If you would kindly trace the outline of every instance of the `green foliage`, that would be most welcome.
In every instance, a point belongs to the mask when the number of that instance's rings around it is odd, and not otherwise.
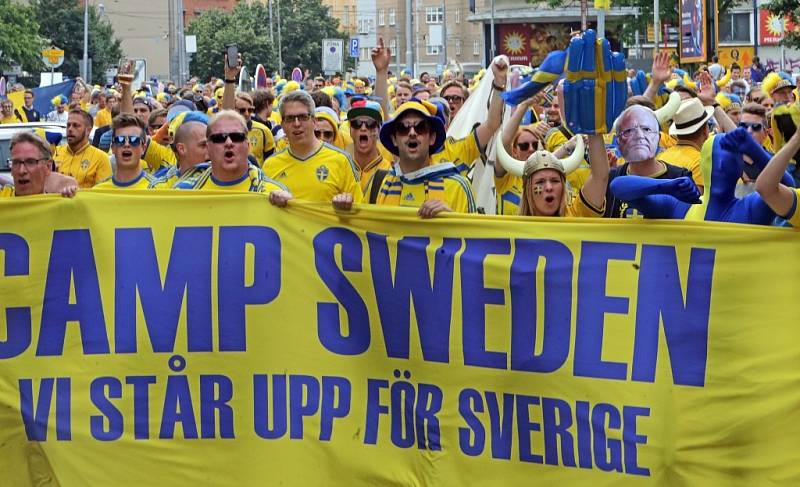
[[[27,6],[17,4],[7,0],[0,0],[0,49],[4,53],[0,57],[0,70],[9,68],[12,63],[20,64],[24,70],[33,71],[38,71],[44,67],[40,59],[44,42],[38,34],[39,30],[39,25],[35,18],[33,9]]]
[[[798,22],[800,22],[800,3],[796,0],[772,0],[764,6],[769,12],[774,14],[795,19],[795,26],[794,30],[785,32],[784,37],[780,44],[790,48],[800,49],[800,30],[798,30]]]
[[[80,62],[83,56],[83,22],[84,11],[82,2],[65,2],[61,0],[32,0],[31,4],[40,27],[39,33],[48,45],[52,44],[65,51],[65,62],[59,69],[67,76],[76,77],[80,75]],[[114,35],[113,28],[108,20],[100,18],[94,5],[89,6],[89,37],[88,54],[92,62],[92,82],[103,84],[105,80],[105,71],[110,67],[115,65],[122,56],[121,43]]]
[[[210,10],[203,13],[187,26],[187,33],[197,35],[197,52],[191,58],[190,73],[205,81],[213,76],[222,77],[224,73],[223,56],[226,44],[237,43],[245,65],[252,75],[257,64],[263,64],[268,73],[278,72],[278,41],[277,2],[273,2],[274,43],[270,42],[270,22],[268,6],[259,2],[248,3],[240,2],[233,11]],[[329,17],[327,8],[318,0],[280,0],[283,72],[283,76],[288,76],[293,68],[309,69],[313,73],[319,73],[321,65],[321,39],[326,38],[348,38],[338,31],[338,19]]]

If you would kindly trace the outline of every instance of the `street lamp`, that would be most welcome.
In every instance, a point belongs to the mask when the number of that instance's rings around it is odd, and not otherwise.
[[[88,11],[88,6],[89,0],[84,0],[84,37],[83,62],[81,70],[81,76],[85,82],[90,82],[87,78],[88,72],[88,22],[89,18]]]

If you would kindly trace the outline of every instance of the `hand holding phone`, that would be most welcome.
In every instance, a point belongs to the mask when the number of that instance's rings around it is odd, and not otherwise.
[[[234,69],[238,67],[238,56],[239,58],[238,50],[238,46],[236,43],[226,44],[227,66],[230,69]]]

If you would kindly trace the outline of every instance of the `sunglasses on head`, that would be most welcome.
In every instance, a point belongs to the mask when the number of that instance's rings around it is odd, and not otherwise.
[[[430,125],[427,120],[423,120],[415,124],[406,124],[402,123],[398,124],[396,129],[396,133],[401,136],[407,136],[412,129],[419,135],[427,135],[430,131]]]
[[[229,133],[218,133],[209,135],[208,138],[209,141],[215,144],[220,144],[225,143],[228,138],[234,143],[240,143],[246,140],[246,134],[242,132],[233,132]]]
[[[131,147],[136,147],[140,146],[143,142],[143,138],[140,136],[133,136],[135,135],[127,136],[117,135],[112,138],[112,143],[117,146],[123,146],[127,142]]]
[[[321,138],[332,139],[335,135],[336,134],[332,131],[324,130],[315,130],[314,133],[317,138]]]
[[[738,127],[745,128],[750,128],[754,131],[757,132],[761,131],[764,127],[762,123],[757,123],[739,122]]]
[[[350,125],[355,129],[360,129],[365,126],[369,131],[378,128],[378,122],[371,120],[351,120]]]

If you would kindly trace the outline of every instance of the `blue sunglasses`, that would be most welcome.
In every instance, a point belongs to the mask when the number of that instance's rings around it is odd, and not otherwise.
[[[140,136],[127,136],[117,135],[112,138],[112,143],[117,146],[123,146],[127,142],[131,147],[136,147],[140,146],[143,142],[143,138]]]

